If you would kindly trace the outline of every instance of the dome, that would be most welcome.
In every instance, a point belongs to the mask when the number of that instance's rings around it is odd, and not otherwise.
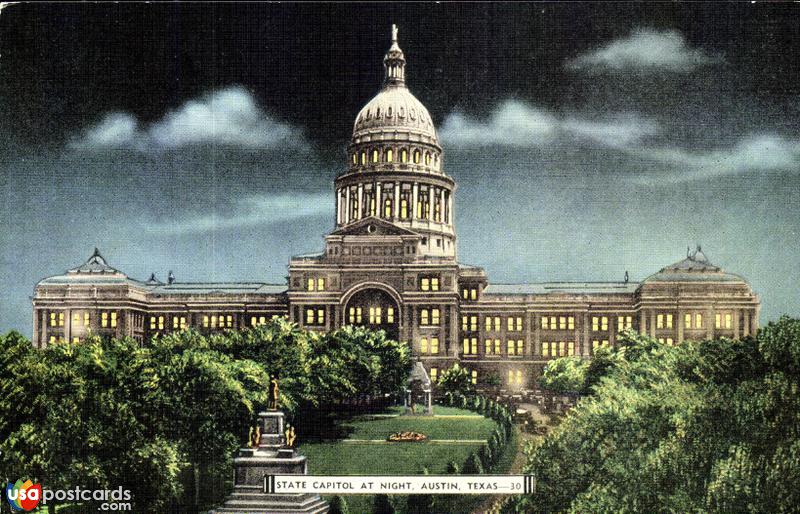
[[[438,146],[438,139],[430,114],[425,106],[404,86],[389,85],[385,87],[363,107],[356,118],[353,131],[353,143],[375,140],[390,139],[397,139],[417,141],[432,144]]]
[[[364,106],[357,116],[354,125],[352,143],[356,144],[365,142],[389,140],[412,141],[439,146],[435,128],[428,110],[408,89],[405,84],[405,58],[397,42],[397,29],[393,25],[392,44],[384,59],[385,77],[383,89]]]

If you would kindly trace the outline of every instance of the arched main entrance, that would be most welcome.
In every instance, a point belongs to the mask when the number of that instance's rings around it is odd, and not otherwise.
[[[397,340],[399,336],[400,310],[396,300],[387,292],[378,288],[367,288],[354,293],[347,302],[344,309],[343,324],[348,325],[365,326],[374,330],[385,330],[388,338]]]

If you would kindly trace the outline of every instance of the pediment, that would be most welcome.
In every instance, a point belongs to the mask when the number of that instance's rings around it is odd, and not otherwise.
[[[417,233],[399,226],[377,217],[368,217],[336,230],[330,235],[349,236],[384,236],[388,235],[393,236],[417,236]]]

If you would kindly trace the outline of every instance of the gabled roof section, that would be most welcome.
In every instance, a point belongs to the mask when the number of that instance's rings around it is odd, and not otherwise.
[[[356,236],[379,235],[414,236],[419,236],[417,233],[377,217],[371,216],[334,231],[329,235],[334,235],[347,236],[351,235]]]
[[[93,253],[86,262],[79,266],[71,269],[67,271],[67,274],[118,274],[123,275],[120,271],[108,265],[107,261],[101,255],[98,248],[95,247]]]

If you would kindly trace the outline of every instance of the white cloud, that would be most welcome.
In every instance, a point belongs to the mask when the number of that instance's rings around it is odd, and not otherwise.
[[[249,92],[240,87],[229,87],[186,102],[177,109],[168,113],[161,119],[145,127],[132,114],[119,112],[107,114],[100,122],[84,131],[81,137],[71,143],[71,147],[97,150],[113,148],[130,148],[142,151],[208,144],[254,149],[271,148],[281,146],[303,144],[303,136],[299,129],[274,119],[263,111]]]
[[[164,235],[177,235],[201,233],[255,226],[266,226],[281,222],[330,214],[332,198],[327,194],[302,194],[261,195],[243,198],[237,201],[232,212],[225,215],[204,214],[175,220],[143,223],[149,232]]]
[[[439,132],[443,141],[448,145],[458,148],[483,147],[488,146],[537,147],[552,143],[557,138],[587,141],[597,145],[614,147],[635,143],[646,137],[656,134],[659,130],[658,124],[652,121],[642,119],[634,115],[618,115],[598,120],[576,117],[563,117],[515,100],[507,100],[494,109],[487,120],[476,119],[457,112],[451,114],[445,119]]]
[[[718,56],[709,54],[700,49],[690,47],[682,34],[676,31],[658,31],[650,29],[638,29],[626,38],[618,39],[567,62],[567,68],[592,72],[599,71],[620,71],[628,69],[657,69],[680,73],[690,72],[700,67],[717,63],[723,60]]]
[[[636,181],[645,183],[658,182],[677,183],[710,178],[720,176],[742,174],[750,172],[766,172],[787,171],[800,172],[800,141],[773,135],[758,135],[741,139],[738,143],[728,149],[719,149],[703,152],[691,152],[677,148],[629,148],[628,153],[644,159],[667,165],[667,169],[657,175],[646,175],[637,177]]]

